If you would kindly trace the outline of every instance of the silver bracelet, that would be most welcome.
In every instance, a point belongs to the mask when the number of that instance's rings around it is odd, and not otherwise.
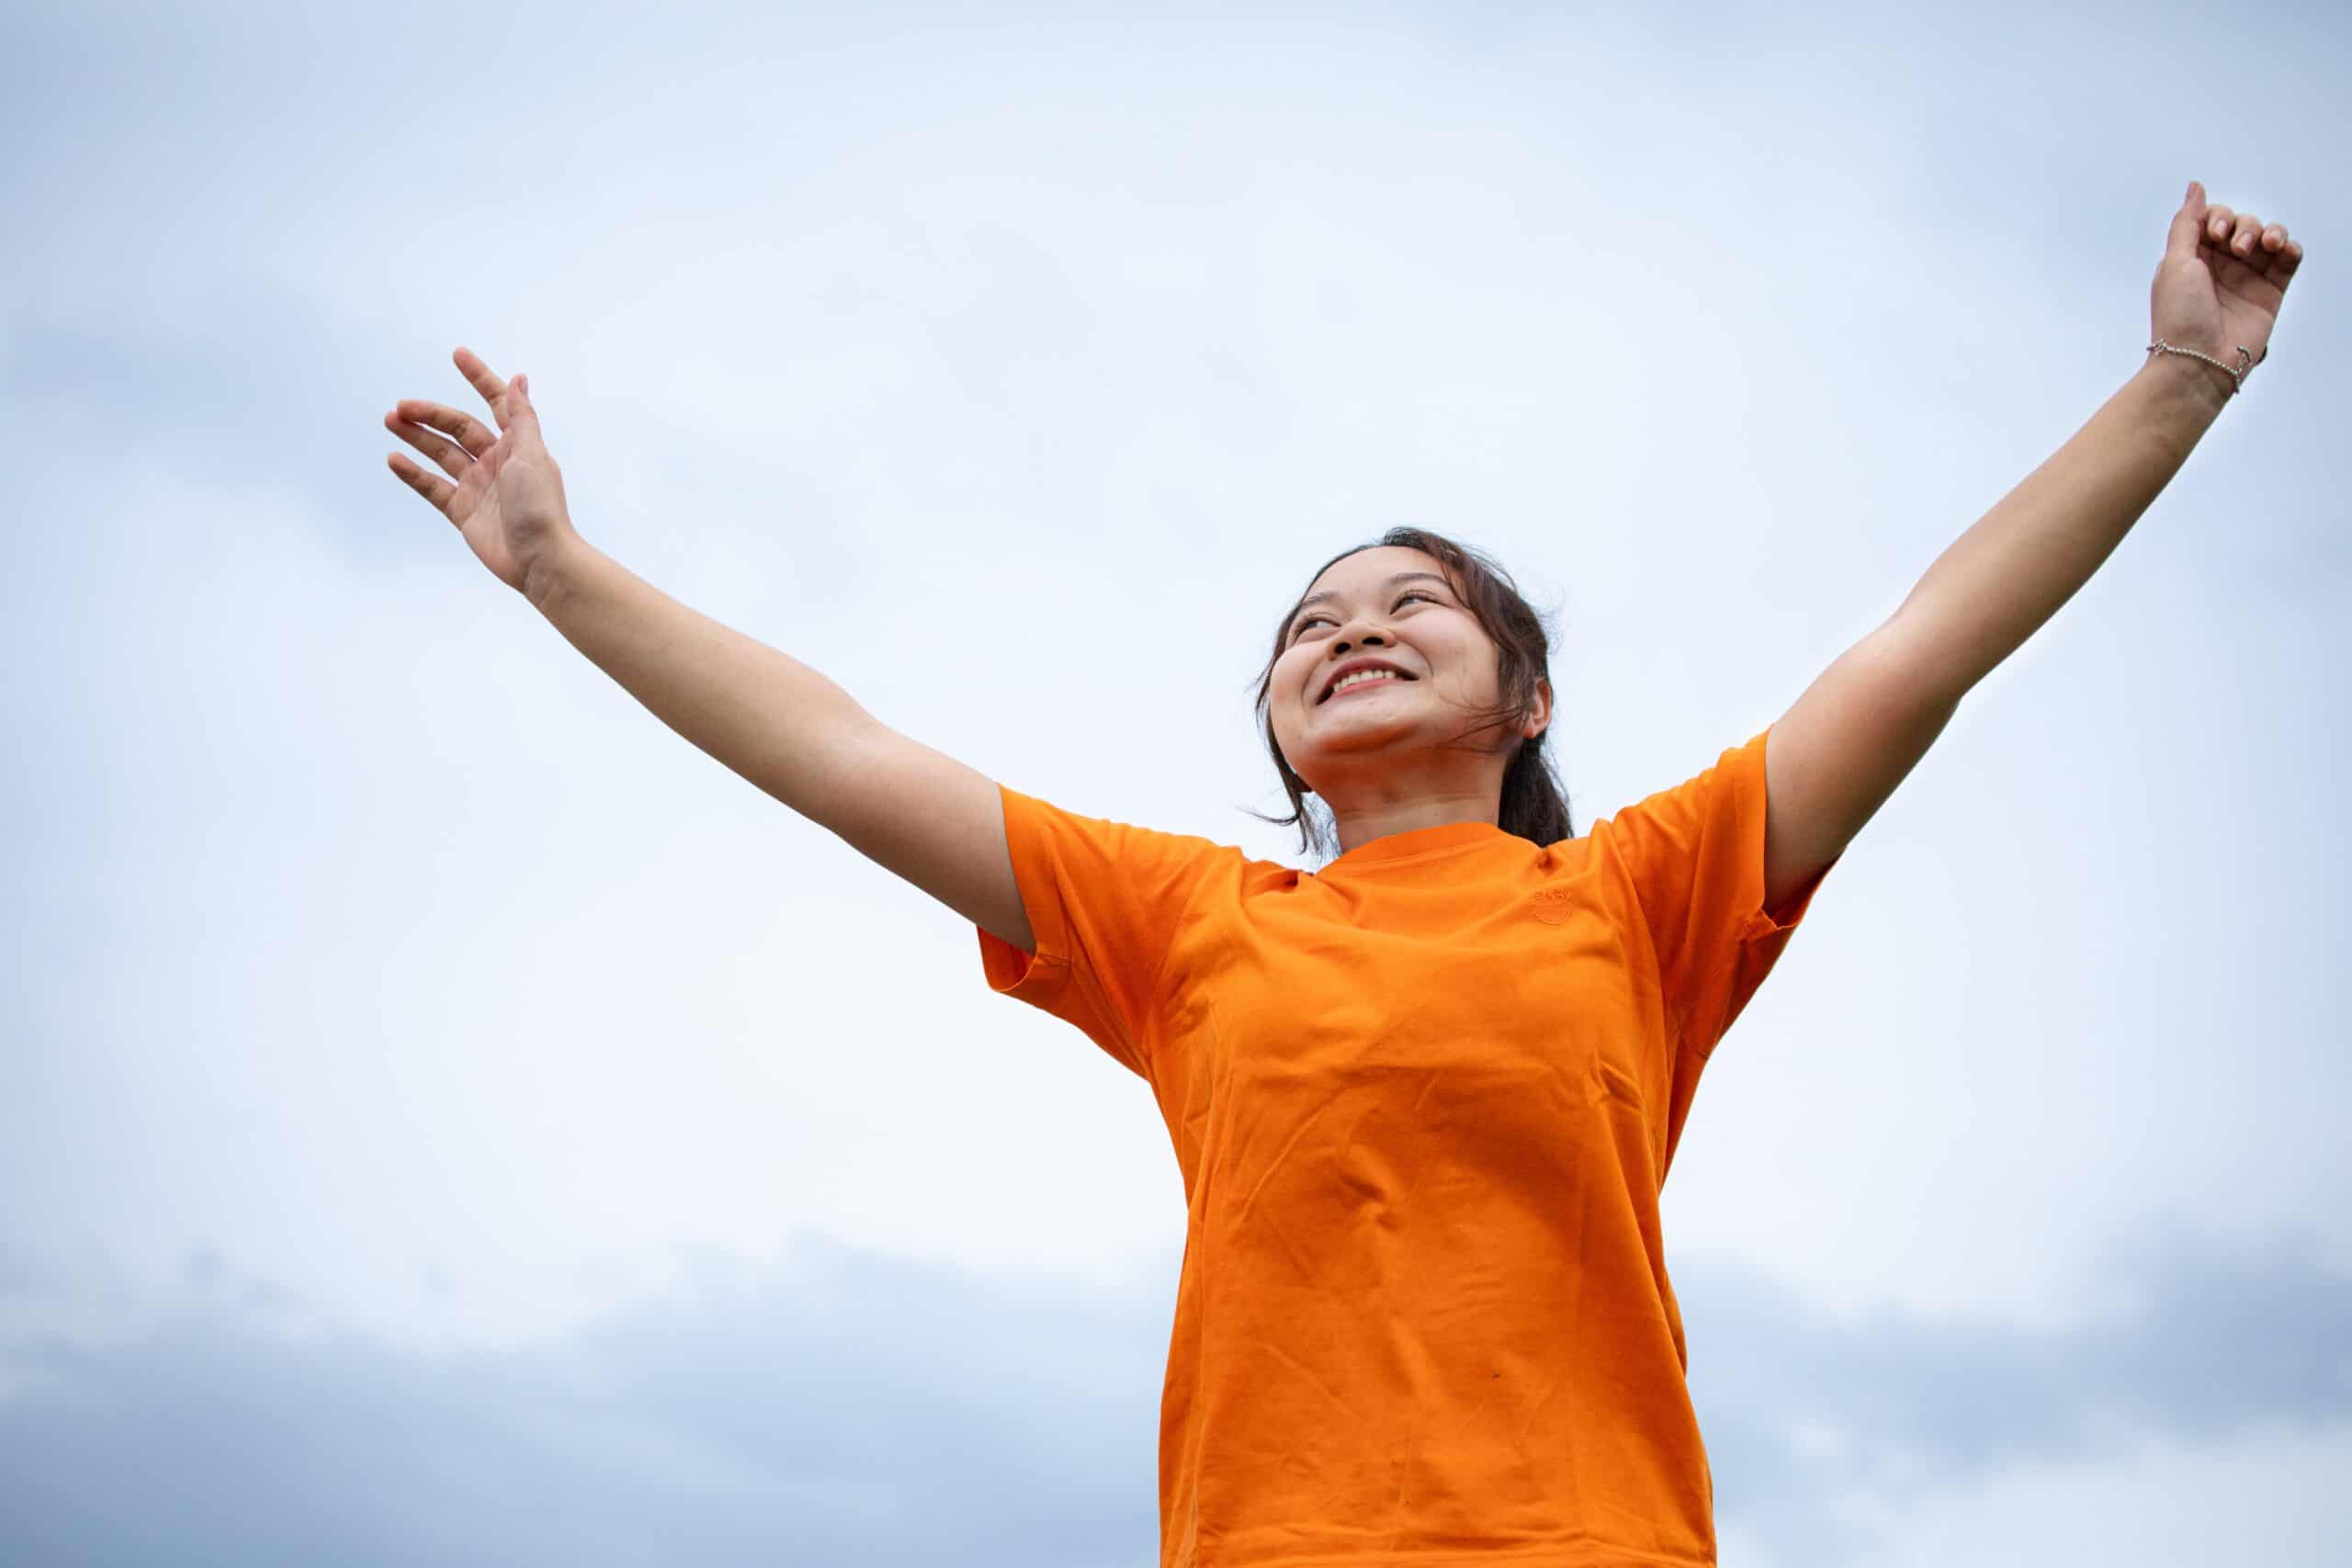
[[[2215,366],[2233,376],[2234,384],[2231,396],[2242,389],[2245,375],[2256,365],[2267,360],[2268,351],[2267,344],[2260,359],[2254,359],[2243,345],[2238,345],[2236,350],[2240,364],[2234,368],[2211,356],[2197,351],[2173,346],[2159,338],[2148,346],[2147,353],[2164,352],[2191,356]]]

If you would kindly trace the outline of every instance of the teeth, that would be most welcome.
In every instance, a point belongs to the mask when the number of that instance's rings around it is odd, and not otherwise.
[[[1401,680],[1403,676],[1394,671],[1375,671],[1355,672],[1344,677],[1332,687],[1329,694],[1334,695],[1352,686],[1368,681],[1382,680]]]

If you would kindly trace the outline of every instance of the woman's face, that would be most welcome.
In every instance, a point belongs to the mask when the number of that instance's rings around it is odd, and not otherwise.
[[[1507,729],[1463,739],[1476,712],[1499,703],[1497,649],[1431,555],[1404,547],[1377,547],[1355,552],[1332,564],[1308,590],[1286,627],[1269,691],[1269,716],[1283,757],[1314,791],[1334,806],[1333,792],[1374,794],[1390,799],[1425,786],[1411,775],[1425,757],[1432,774],[1429,787],[1456,788],[1463,772],[1492,772],[1496,792],[1515,737]],[[1397,673],[1364,680],[1329,694],[1334,676],[1345,666],[1366,657],[1392,666]],[[1538,732],[1549,717],[1549,684],[1539,682],[1537,711],[1518,733]],[[1490,759],[1439,750],[1449,745],[1476,745],[1498,753]],[[1376,778],[1381,782],[1371,791],[1351,788]]]

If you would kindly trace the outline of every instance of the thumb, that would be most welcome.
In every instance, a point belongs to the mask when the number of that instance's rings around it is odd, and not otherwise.
[[[2204,190],[2199,182],[2193,180],[2188,183],[2183,203],[2174,215],[2167,232],[2166,252],[2168,259],[2194,261],[2207,212],[2207,203]]]
[[[538,431],[536,411],[530,400],[526,377],[518,372],[509,383],[510,397],[506,421],[507,427],[527,426],[529,434],[536,439]]]

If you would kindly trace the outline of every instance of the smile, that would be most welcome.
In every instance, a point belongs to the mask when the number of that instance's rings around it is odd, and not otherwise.
[[[1326,703],[1335,701],[1359,692],[1374,689],[1403,682],[1411,677],[1384,671],[1360,678],[1352,678],[1329,694],[1321,702]]]

